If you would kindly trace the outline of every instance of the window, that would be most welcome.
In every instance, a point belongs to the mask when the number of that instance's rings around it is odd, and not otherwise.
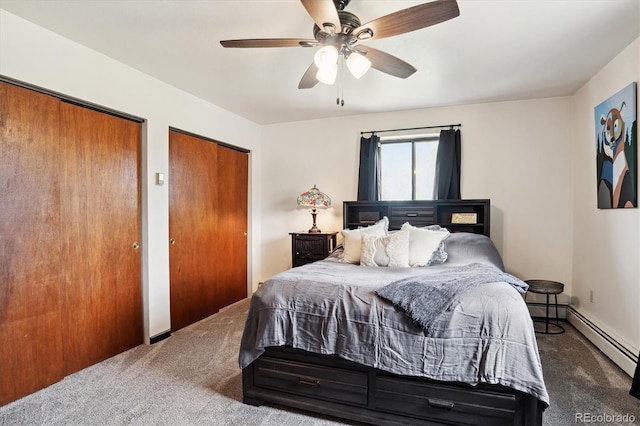
[[[438,135],[415,135],[409,136],[382,137],[378,148],[381,167],[380,175],[381,185],[381,200],[433,200],[433,194],[435,175],[435,168],[438,144]]]

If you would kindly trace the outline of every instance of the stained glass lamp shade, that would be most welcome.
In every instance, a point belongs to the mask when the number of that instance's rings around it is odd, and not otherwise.
[[[317,209],[329,208],[331,205],[331,198],[322,192],[314,184],[314,187],[307,191],[301,194],[297,198],[297,203],[299,206],[311,208],[311,212],[313,220],[313,227],[307,232],[312,233],[319,233],[322,231],[316,227],[316,223]]]

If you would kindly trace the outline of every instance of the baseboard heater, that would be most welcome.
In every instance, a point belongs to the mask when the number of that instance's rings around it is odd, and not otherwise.
[[[630,376],[633,376],[638,360],[638,351],[630,348],[616,339],[584,315],[571,306],[567,306],[567,321],[579,331],[609,358]]]

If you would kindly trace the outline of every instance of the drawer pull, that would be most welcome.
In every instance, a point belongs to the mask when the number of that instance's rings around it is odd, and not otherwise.
[[[434,408],[449,409],[447,410],[454,408],[455,404],[454,402],[442,399],[428,398],[428,402],[430,407]]]
[[[320,381],[318,380],[311,381],[313,380],[307,380],[299,379],[299,384],[302,385],[310,386],[315,387],[319,386]]]
[[[418,215],[418,213],[407,213],[406,216],[409,217],[417,217]]]

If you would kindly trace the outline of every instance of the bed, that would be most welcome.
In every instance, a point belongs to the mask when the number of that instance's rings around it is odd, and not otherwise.
[[[373,236],[373,228],[388,227],[390,222],[386,215],[377,220],[369,215],[361,216],[375,223],[361,231],[344,231],[344,244],[327,259],[285,271],[265,281],[252,298],[239,354],[243,380],[243,402],[258,406],[266,402],[371,424],[477,424],[542,425],[542,412],[550,403],[543,379],[532,322],[521,294],[527,285],[503,271],[502,260],[483,227],[474,227],[475,232],[446,232],[439,243],[433,236],[443,232],[433,220],[420,219],[417,226],[403,225],[391,214],[392,232]],[[412,244],[427,234],[433,247],[429,265],[408,267],[406,259],[416,266],[424,253],[418,251],[390,250],[390,246],[402,247],[410,236]],[[361,237],[361,250],[356,262],[351,263],[354,246],[350,232]],[[371,203],[356,203],[345,209],[345,224],[349,221],[348,214],[362,205],[371,211]],[[402,212],[408,212],[408,222],[417,217],[411,203],[404,203]],[[375,205],[380,214],[391,213],[381,201]],[[484,222],[489,223],[487,199],[482,205]],[[381,258],[380,250],[371,255],[370,246],[386,247]],[[440,222],[456,231],[449,216]],[[466,211],[462,200],[454,210]],[[410,259],[413,252],[422,255]]]

